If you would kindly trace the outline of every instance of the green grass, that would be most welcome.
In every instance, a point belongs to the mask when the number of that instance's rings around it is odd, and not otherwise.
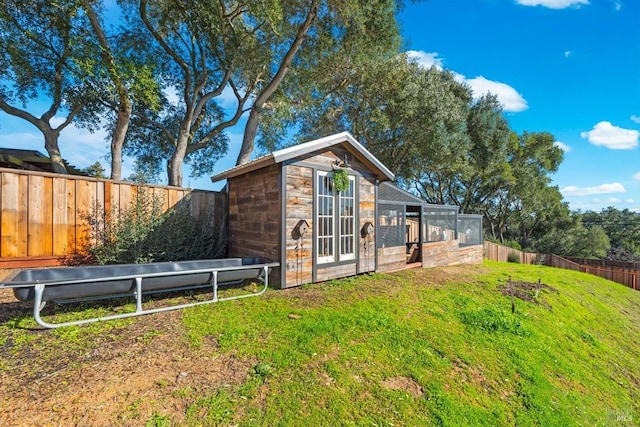
[[[211,307],[198,307],[186,311],[184,320],[192,345],[197,347],[205,335],[215,336],[221,351],[255,359],[269,370],[246,396],[247,386],[203,398],[215,403],[214,423],[239,423],[245,425],[329,425],[340,419],[342,424],[367,425],[589,425],[632,424],[640,419],[639,402],[640,396],[640,293],[592,276],[545,267],[486,262],[484,268],[443,285],[430,283],[431,270],[414,270],[388,275],[366,276],[307,287],[299,291],[273,292],[266,298]],[[511,300],[496,290],[498,284],[505,284],[510,276],[515,280],[545,283],[559,292],[542,291],[539,296],[552,308],[517,300],[515,314],[511,313]],[[383,387],[385,379],[403,377],[420,386],[422,396]]]
[[[172,389],[165,380],[156,383],[169,397],[185,403],[181,422],[190,425],[296,426],[303,425],[446,425],[540,425],[547,426],[636,425],[640,420],[640,293],[594,276],[547,267],[485,261],[484,265],[428,269],[417,269],[391,274],[374,274],[282,291],[271,290],[261,297],[193,307],[183,311],[181,337],[194,358],[230,356],[247,362],[247,376],[241,383],[224,387]],[[47,337],[21,328],[34,326],[25,316],[0,325],[6,355],[34,355],[53,358],[63,348],[83,354],[107,340],[115,341],[137,325],[137,319],[53,330]],[[537,304],[515,299],[515,313],[511,313],[511,299],[500,292],[510,276],[514,281],[542,282],[558,291],[540,290]],[[174,425],[176,421],[160,408],[139,421],[148,425]],[[138,331],[136,343],[154,346],[158,329]],[[61,318],[77,314],[60,313]]]

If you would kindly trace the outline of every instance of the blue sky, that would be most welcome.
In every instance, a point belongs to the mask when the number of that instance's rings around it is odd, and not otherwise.
[[[488,90],[497,94],[503,102],[510,125],[515,131],[546,131],[552,133],[565,152],[564,160],[553,179],[573,209],[598,211],[609,206],[640,211],[640,1],[589,0],[431,0],[426,2],[408,6],[400,18],[410,54],[428,66],[433,65],[451,70],[468,83],[477,95]]]
[[[503,103],[511,127],[516,131],[546,131],[552,133],[565,152],[564,160],[553,179],[573,210],[600,210],[609,206],[640,211],[640,0],[430,0],[416,4],[408,3],[400,17],[408,54],[425,65],[448,69],[472,87],[476,96],[487,91],[495,92]],[[98,160],[106,166],[109,162],[102,157],[109,151],[105,132],[92,133],[72,127],[62,133],[60,143],[63,156],[79,168],[85,167]],[[44,152],[42,136],[29,124],[0,112],[0,146],[36,149]],[[240,146],[242,126],[231,130],[230,153],[216,165],[216,173],[233,166]],[[192,179],[185,170],[185,186],[206,189],[219,189],[221,184],[212,184],[208,177]],[[124,164],[124,176],[130,174],[131,159]]]

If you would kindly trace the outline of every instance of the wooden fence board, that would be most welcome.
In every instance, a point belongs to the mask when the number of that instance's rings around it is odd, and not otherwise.
[[[67,180],[60,179],[58,180],[52,180],[52,186],[53,208],[52,213],[53,233],[52,237],[53,241],[52,248],[53,255],[61,256],[65,254],[67,249],[67,206],[66,199],[67,193],[66,188]]]
[[[92,215],[127,209],[134,203],[138,194],[138,185],[131,183],[93,178],[0,168],[0,267],[42,266],[59,264],[64,257],[83,250],[90,237],[88,218]],[[193,213],[200,213],[215,209],[217,192],[158,186],[144,186],[163,199],[165,210],[184,199],[186,203],[194,203],[189,207]],[[193,197],[185,199],[190,193]]]
[[[29,216],[28,229],[28,246],[27,255],[31,257],[43,256],[48,255],[43,247],[44,224],[46,220],[44,202],[45,195],[44,192],[44,182],[45,178],[41,176],[32,176],[29,177],[29,186],[28,209]]]
[[[18,182],[19,175],[12,174],[7,176],[2,176],[2,189],[0,195],[0,202],[3,206],[7,206],[7,209],[3,209],[1,215],[1,225],[2,235],[0,243],[0,256],[5,257],[18,257],[18,229],[19,205],[18,201],[19,197],[18,192],[19,187]]]

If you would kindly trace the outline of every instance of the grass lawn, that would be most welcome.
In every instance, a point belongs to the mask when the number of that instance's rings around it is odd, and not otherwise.
[[[195,307],[181,311],[49,331],[37,330],[26,306],[5,302],[0,309],[10,306],[0,320],[0,423],[110,425],[338,425],[545,425],[637,425],[640,421],[640,293],[597,277],[567,270],[486,261],[482,266],[459,266],[369,275],[282,291],[270,290],[262,297]],[[503,292],[510,276],[514,281],[548,285],[520,293],[532,301],[515,298],[512,314],[512,298]],[[83,313],[71,310],[54,316],[79,316]]]

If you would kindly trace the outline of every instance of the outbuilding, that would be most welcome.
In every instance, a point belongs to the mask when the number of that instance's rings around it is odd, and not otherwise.
[[[401,190],[391,184],[395,175],[348,132],[344,132],[279,150],[213,176],[212,181],[227,180],[226,190],[228,207],[228,256],[233,257],[258,257],[280,262],[280,268],[273,271],[270,282],[285,288],[377,271],[382,271],[424,265],[424,223],[425,213],[422,200],[403,192],[412,199],[390,219],[385,204],[379,204],[379,191],[389,195],[389,189]],[[418,232],[410,235],[406,223],[409,215],[416,225]],[[453,239],[457,242],[457,215],[452,223]],[[420,257],[408,253],[414,243],[420,250]],[[394,240],[386,240],[391,229],[395,231]],[[392,241],[397,246],[392,249],[384,243]],[[400,234],[397,227],[393,229],[393,225],[403,227]],[[483,256],[480,245],[480,262]],[[393,252],[393,261],[388,257]]]

